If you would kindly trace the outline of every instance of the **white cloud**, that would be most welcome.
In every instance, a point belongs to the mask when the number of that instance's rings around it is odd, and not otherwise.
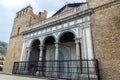
[[[34,6],[38,6],[36,1],[34,0],[1,0],[0,3],[1,6],[7,9],[14,10],[16,10],[24,7],[30,4]]]
[[[52,11],[49,11],[49,13],[47,15],[48,18],[52,16],[50,15],[52,15],[56,12]]]

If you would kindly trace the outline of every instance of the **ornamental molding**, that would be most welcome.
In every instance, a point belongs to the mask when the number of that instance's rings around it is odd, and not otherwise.
[[[50,26],[58,25],[67,21],[71,20],[75,18],[79,18],[77,17],[82,18],[83,18],[83,17],[91,15],[93,13],[93,9],[88,9],[84,11],[82,11],[80,12],[70,16],[65,17],[61,19],[55,21],[41,26],[28,30],[25,31],[21,34],[25,35],[29,33],[41,30],[45,28],[52,27]]]

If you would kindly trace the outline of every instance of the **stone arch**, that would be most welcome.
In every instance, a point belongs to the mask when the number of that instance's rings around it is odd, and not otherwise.
[[[36,62],[31,62],[33,63],[29,62],[28,66],[28,70],[30,74],[35,67],[36,66],[38,66],[39,57],[40,53],[40,40],[38,39],[33,39],[35,40],[31,41],[30,47],[29,58],[28,56],[29,61],[34,61]]]
[[[43,39],[42,44],[45,45],[46,40],[50,38],[51,37],[52,39],[53,37],[56,42],[56,37],[54,35],[50,35],[48,36],[47,36]]]
[[[56,38],[52,35],[48,36],[47,36],[43,39],[42,43],[43,42],[44,49],[43,50],[43,59],[41,60],[46,60],[46,58],[49,52],[47,52],[51,46],[53,46],[56,40]]]
[[[32,47],[32,44],[37,40],[39,40],[39,41],[41,45],[41,42],[37,37],[36,39],[32,39],[29,43],[28,47]]]
[[[72,30],[68,30],[70,31],[65,31],[58,34],[57,39],[58,43],[59,42],[61,38],[65,33],[69,33],[69,32],[73,34],[74,34],[75,38],[77,37],[75,32]]]
[[[40,50],[39,45],[40,47],[40,40],[38,39],[36,39],[32,41],[30,47],[31,49],[29,59],[30,61],[33,60],[31,61],[35,60],[39,60],[39,56]],[[33,59],[32,60],[33,56],[37,58],[38,59]]]

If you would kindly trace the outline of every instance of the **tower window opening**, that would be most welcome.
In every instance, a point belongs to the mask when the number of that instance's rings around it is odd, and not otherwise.
[[[20,31],[20,27],[18,27],[17,35],[18,35]]]

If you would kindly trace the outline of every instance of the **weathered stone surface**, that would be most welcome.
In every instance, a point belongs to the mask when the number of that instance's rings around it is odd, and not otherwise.
[[[103,1],[99,0],[87,0],[88,2],[89,8],[94,8],[105,4],[111,2],[116,0],[101,0]]]
[[[11,35],[8,46],[6,58],[3,70],[5,71],[3,72],[11,73],[12,71],[13,65],[15,61],[19,61],[20,59],[22,48],[23,43],[23,39],[22,32],[24,32],[26,28],[26,26],[37,22],[42,20],[46,19],[46,16],[47,12],[45,11],[40,14],[37,15],[33,13],[31,6],[29,6],[25,8],[18,12],[17,12],[16,16],[14,20],[13,28],[11,34]]]
[[[98,59],[99,62],[100,80],[119,80],[120,78],[119,73],[120,75],[120,4],[116,4],[118,5],[115,5],[105,8],[98,10],[93,13],[91,17],[91,23],[93,38],[93,42],[95,55],[96,59]],[[89,0],[89,7],[93,7],[100,6],[102,4],[108,3],[113,0]]]

